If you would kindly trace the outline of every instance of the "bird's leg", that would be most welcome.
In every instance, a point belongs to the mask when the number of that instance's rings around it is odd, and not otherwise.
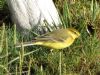
[[[50,49],[51,54],[54,55],[53,50],[55,49]]]
[[[62,62],[62,52],[60,50],[59,55],[59,75],[63,75],[61,74],[62,70],[61,68]]]

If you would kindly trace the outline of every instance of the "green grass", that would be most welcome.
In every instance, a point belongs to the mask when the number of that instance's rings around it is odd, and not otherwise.
[[[20,48],[16,48],[15,49],[14,44],[19,42],[20,41],[28,41],[30,37],[28,38],[22,38],[20,34],[16,31],[16,26],[10,27],[4,24],[0,28],[0,75],[7,75],[5,74],[13,75],[23,75],[21,74],[28,75],[98,75],[96,74],[100,72],[100,41],[97,37],[97,29],[95,30],[93,35],[89,35],[86,30],[88,25],[89,24],[94,26],[94,28],[97,28],[100,22],[99,21],[100,14],[99,10],[100,10],[99,4],[97,4],[95,0],[93,1],[83,0],[81,1],[79,0],[74,3],[75,2],[67,3],[63,2],[63,4],[58,3],[61,1],[59,0],[59,2],[56,2],[56,6],[60,9],[59,13],[60,13],[62,9],[63,14],[59,14],[61,15],[62,23],[62,27],[66,28],[69,27],[73,27],[80,31],[81,35],[74,43],[74,44],[67,48],[60,51],[58,51],[54,50],[53,52],[49,51],[52,50],[44,47],[38,46],[27,47],[23,48],[23,46]],[[32,36],[34,36],[33,34]]]

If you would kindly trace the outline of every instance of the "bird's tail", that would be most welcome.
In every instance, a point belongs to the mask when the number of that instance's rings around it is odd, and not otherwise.
[[[16,47],[23,47],[35,45],[42,45],[44,43],[38,40],[34,39],[32,41],[28,42],[17,43],[15,46]]]
[[[18,43],[14,46],[18,48],[19,47],[23,47],[35,45],[33,42],[21,42],[23,43]]]

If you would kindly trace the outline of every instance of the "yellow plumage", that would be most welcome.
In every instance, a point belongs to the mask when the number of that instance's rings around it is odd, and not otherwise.
[[[47,33],[35,38],[33,41],[24,43],[23,46],[36,45],[40,45],[48,47],[55,49],[62,49],[70,46],[74,41],[74,40],[80,36],[80,34],[76,29],[70,28],[66,28],[68,29],[58,29],[51,32]],[[22,46],[17,44],[16,48],[17,47],[21,47]]]

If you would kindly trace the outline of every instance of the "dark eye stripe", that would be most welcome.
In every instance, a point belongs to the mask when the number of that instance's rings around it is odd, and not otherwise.
[[[78,35],[76,31],[77,30],[72,30],[71,28],[70,32],[71,30],[74,34]]]

